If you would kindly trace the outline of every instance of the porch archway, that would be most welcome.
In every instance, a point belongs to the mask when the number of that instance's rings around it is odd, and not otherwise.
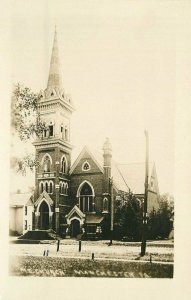
[[[76,238],[79,233],[80,235],[80,221],[76,218],[74,218],[71,222],[71,237],[72,237]]]
[[[39,207],[40,217],[40,223],[39,225],[40,229],[45,230],[49,229],[50,228],[49,219],[49,207],[47,203],[45,202],[47,201],[42,201],[42,202]]]

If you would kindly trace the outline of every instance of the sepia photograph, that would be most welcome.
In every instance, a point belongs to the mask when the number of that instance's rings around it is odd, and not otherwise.
[[[171,1],[75,1],[27,1],[22,0],[10,2],[9,37],[10,45],[9,49],[11,70],[9,163],[10,162],[8,201],[8,275],[11,279],[22,280],[29,278],[35,280],[39,278],[55,280],[93,278],[118,280],[143,279],[142,284],[150,279],[168,279],[169,284],[174,280],[176,265],[176,232],[177,228],[176,215],[180,213],[175,208],[177,188],[176,170],[177,164],[177,100],[178,88],[177,79],[180,73],[178,63],[181,47],[178,41],[182,33],[178,28],[183,19],[177,15],[180,7],[186,15],[186,7],[175,1],[176,5]]]

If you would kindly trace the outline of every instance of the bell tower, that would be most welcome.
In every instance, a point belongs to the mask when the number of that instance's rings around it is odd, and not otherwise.
[[[39,138],[33,143],[36,150],[36,156],[39,162],[35,176],[35,229],[53,229],[58,232],[66,214],[70,209],[70,205],[68,197],[68,190],[70,182],[69,173],[71,162],[71,156],[72,146],[70,140],[70,120],[74,107],[71,98],[65,92],[63,88],[62,79],[60,68],[57,34],[56,28],[55,31],[53,45],[48,79],[47,88],[40,91],[40,99],[38,104],[38,108],[41,120],[45,123],[45,129],[42,134],[41,138]],[[45,217],[45,213],[41,204],[46,201],[49,211],[49,219]]]

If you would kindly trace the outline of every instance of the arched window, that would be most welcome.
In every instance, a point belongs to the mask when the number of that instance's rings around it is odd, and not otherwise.
[[[49,136],[49,133],[47,128],[43,130],[43,137],[45,137],[45,138]]]
[[[103,210],[104,212],[108,212],[108,200],[109,199],[105,198],[103,200]]]
[[[82,186],[80,191],[79,202],[79,207],[82,212],[90,212],[94,211],[93,202],[94,197],[93,196],[93,192],[91,187],[86,181]]]
[[[43,170],[45,172],[50,172],[50,167],[51,163],[50,158],[47,154],[47,157],[46,155],[44,159]]]
[[[66,183],[65,186],[65,194],[68,195],[68,183]]]
[[[40,184],[40,193],[42,193],[44,189],[44,186],[42,181]]]
[[[69,139],[68,132],[68,128],[69,127],[65,126],[64,134],[65,136],[65,140],[68,141]]]
[[[59,193],[62,194],[62,182],[60,182],[59,185]]]
[[[49,125],[48,128],[49,132],[49,136],[52,137],[54,135],[53,126],[54,125]]]
[[[63,173],[67,173],[67,161],[65,156],[63,156],[61,160],[61,172]]]
[[[60,182],[60,194],[64,195],[65,193],[65,184],[67,183],[63,182]]]
[[[61,128],[61,138],[64,139],[64,128],[62,124],[60,128]]]
[[[45,190],[48,194],[48,182],[45,182]]]
[[[52,181],[50,181],[49,190],[50,193],[53,193],[53,185]]]
[[[63,181],[62,186],[62,194],[65,194],[65,183]]]

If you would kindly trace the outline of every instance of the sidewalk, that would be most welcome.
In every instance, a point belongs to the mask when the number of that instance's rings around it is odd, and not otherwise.
[[[79,242],[75,240],[61,240],[59,248],[59,252],[57,252],[57,241],[46,241],[42,243],[38,244],[10,244],[9,249],[9,254],[19,256],[43,256],[44,251],[48,251],[50,256],[63,257],[86,258],[91,258],[93,252],[96,258],[105,259],[111,259],[116,260],[121,259],[130,260],[134,260],[139,256],[141,249],[140,242],[138,246],[132,245],[130,246],[126,244],[124,245],[120,245],[114,242],[112,246],[108,246],[108,242],[104,241],[81,241],[81,250],[79,253]],[[174,258],[173,251],[173,247],[158,247],[155,245],[151,246],[147,245],[146,250],[146,255],[139,260],[145,260],[150,261],[150,254],[153,261],[172,262]]]

